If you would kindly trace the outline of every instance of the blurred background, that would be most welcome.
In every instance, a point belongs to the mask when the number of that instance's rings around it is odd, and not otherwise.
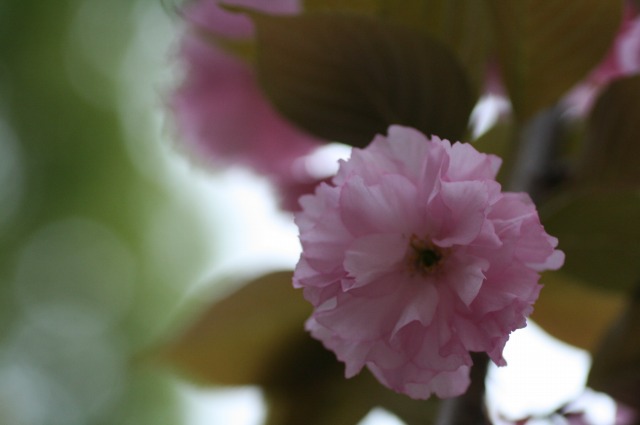
[[[5,0],[0,2],[0,417],[1,425],[72,424],[180,424],[185,417],[175,378],[145,359],[186,307],[180,307],[187,291],[202,279],[224,242],[212,225],[225,208],[210,208],[216,197],[203,177],[174,154],[164,116],[164,102],[177,75],[172,65],[179,20],[172,5],[153,0],[66,0],[54,2]]]
[[[36,0],[1,0],[0,5],[0,425],[153,424],[260,424],[265,400],[256,388],[247,387],[231,390],[204,389],[182,380],[154,359],[158,346],[232,283],[215,286],[210,283],[238,281],[237,274],[249,278],[271,270],[293,267],[298,255],[296,233],[290,217],[278,212],[267,183],[243,169],[210,174],[190,164],[177,147],[175,132],[167,115],[167,98],[181,76],[175,58],[181,23],[175,0],[63,0],[52,2]],[[562,397],[569,399],[581,391],[589,361],[586,352],[570,351],[564,364],[555,358],[570,387]],[[382,411],[374,411],[366,423],[400,423]],[[578,367],[574,374],[566,365]],[[542,387],[531,391],[550,392]]]

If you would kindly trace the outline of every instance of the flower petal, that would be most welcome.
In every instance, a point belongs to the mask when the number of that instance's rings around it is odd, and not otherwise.
[[[442,182],[439,195],[432,204],[431,213],[440,215],[444,219],[441,227],[434,236],[434,241],[438,246],[447,247],[454,245],[464,245],[469,244],[477,238],[481,231],[486,218],[488,203],[488,192],[483,182],[472,181],[470,182]]]
[[[406,257],[406,252],[409,245],[407,239],[401,235],[396,233],[389,233],[368,235],[355,240],[345,253],[344,268],[353,279],[352,284],[345,286],[343,283],[343,289],[346,291],[355,287],[360,287],[397,270],[398,263]]]

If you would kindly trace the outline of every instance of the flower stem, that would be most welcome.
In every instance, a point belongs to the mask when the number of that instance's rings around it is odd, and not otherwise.
[[[485,387],[485,379],[489,361],[488,356],[484,353],[471,353],[473,361],[473,365],[470,373],[471,383],[466,393],[458,397],[441,401],[437,419],[436,425],[490,425],[484,405]]]
[[[562,110],[557,104],[539,113],[523,125],[517,135],[518,150],[509,181],[509,190],[527,192],[534,200],[539,200],[551,186],[558,183],[554,181],[559,179],[557,164],[557,153],[563,129]]]

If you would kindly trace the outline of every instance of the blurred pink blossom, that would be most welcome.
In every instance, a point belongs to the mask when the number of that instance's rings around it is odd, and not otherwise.
[[[330,184],[321,184],[314,194],[301,197],[302,211],[296,214],[303,251],[294,275],[294,286],[304,289],[305,298],[316,307],[306,326],[315,338],[319,339],[345,363],[347,377],[355,376],[365,365],[386,386],[415,398],[450,397],[462,394],[469,386],[470,352],[486,352],[497,365],[506,365],[501,352],[512,331],[525,326],[541,287],[538,283],[540,270],[560,268],[565,254],[554,249],[558,241],[544,232],[533,203],[524,193],[503,193],[495,177],[501,163],[499,157],[479,153],[470,145],[427,137],[412,128],[391,126],[387,137],[378,135],[366,149],[354,149],[350,160],[341,162],[339,171]]]
[[[572,115],[585,116],[589,111],[601,89],[615,79],[640,73],[640,15],[637,9],[631,2],[627,2],[618,32],[609,50],[601,62],[582,80],[569,91],[561,101]],[[484,85],[484,90],[487,95],[492,95],[501,98],[509,98],[499,66],[495,60],[491,60],[487,65],[486,75]]]
[[[589,111],[601,89],[615,79],[640,73],[640,16],[636,8],[631,3],[627,2],[619,30],[608,52],[602,61],[590,73],[585,79],[569,92],[565,99],[565,103],[573,114],[583,116]]]
[[[183,13],[190,24],[219,36],[237,39],[246,39],[252,37],[254,32],[253,24],[250,18],[243,14],[225,10],[225,6],[240,7],[272,14],[298,14],[301,9],[299,0],[196,0],[187,3]]]
[[[299,159],[313,151],[318,145],[318,140],[296,128],[278,114],[262,92],[257,82],[254,70],[244,61],[232,55],[214,44],[215,37],[249,38],[254,30],[251,21],[245,16],[222,9],[218,0],[201,0],[189,4],[185,11],[189,27],[182,40],[179,54],[184,66],[185,78],[172,96],[171,105],[179,133],[189,153],[216,166],[235,164],[246,166],[267,177],[279,188],[286,208],[297,209],[297,196],[312,191],[318,180],[297,164]],[[273,13],[295,13],[298,9],[298,0],[235,0],[224,3],[249,7]]]

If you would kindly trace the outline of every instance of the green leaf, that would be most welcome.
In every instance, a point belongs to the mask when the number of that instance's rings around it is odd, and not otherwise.
[[[307,335],[303,335],[286,348],[272,365],[270,379],[265,380],[263,387],[269,407],[267,421],[267,425],[317,425],[356,424],[373,408],[382,407],[401,418],[407,425],[420,425],[434,422],[437,405],[437,400],[414,400],[403,394],[399,394],[381,385],[368,370],[364,370],[354,377],[347,380],[344,375],[344,365],[336,360],[335,355],[324,348],[320,342],[312,339]]]
[[[274,17],[254,15],[257,28],[259,78],[268,96],[282,113],[292,121],[308,131],[324,139],[338,141],[361,147],[367,145],[376,133],[386,133],[388,125],[397,124],[411,126],[427,134],[436,134],[442,137],[459,141],[465,133],[469,116],[475,100],[469,81],[455,57],[440,43],[412,30],[364,17],[343,15],[318,14],[292,17]]]
[[[486,4],[482,1],[454,0],[410,0],[400,2],[396,0],[383,0],[385,8],[391,20],[396,23],[413,27],[445,43],[457,56],[472,80],[475,88],[479,90],[484,88],[486,70],[493,41],[493,36],[489,13]]]
[[[588,285],[563,272],[550,272],[544,274],[541,280],[544,286],[537,301],[531,318],[553,336],[567,343],[593,352],[597,347],[606,331],[623,309],[625,298],[623,294]]]
[[[482,88],[492,39],[492,34],[486,5],[481,1],[455,0],[348,0],[344,1],[328,0],[305,0],[305,10],[311,12],[317,11],[328,12],[353,13],[377,18],[419,31],[444,43],[455,53],[471,77],[476,88]]]
[[[640,409],[640,365],[640,305],[640,294],[636,293],[627,306],[623,313],[603,340],[600,348],[594,356],[592,365],[587,384],[594,389],[607,393],[614,398],[635,409]]]
[[[274,357],[278,357],[289,341],[304,333],[303,324],[311,311],[311,306],[303,299],[302,294],[294,290],[291,282],[292,272],[279,272],[264,276],[249,283],[222,300],[214,303],[200,318],[166,347],[164,357],[178,368],[200,382],[227,385],[246,385],[259,384],[270,373],[268,366]]]
[[[636,188],[640,187],[640,168],[638,160],[640,156],[640,76],[634,76],[614,81],[602,94],[597,101],[589,118],[587,137],[586,154],[581,164],[580,177],[589,183],[593,183],[599,186]]]
[[[369,16],[379,16],[382,11],[383,0],[303,0],[303,9],[307,12],[328,12],[351,13],[361,14]]]
[[[417,401],[383,387],[366,369],[351,380],[344,377],[344,364],[337,361],[334,354],[303,330],[303,322],[309,315],[311,308],[300,292],[292,289],[290,272],[278,272],[259,278],[214,304],[194,323],[165,348],[163,358],[201,383],[228,385],[260,385],[264,391],[268,405],[267,423],[271,425],[324,425],[357,423],[374,407],[383,407],[397,415],[409,425],[432,423],[436,408],[436,402]]]
[[[640,266],[637,261],[640,256],[640,196],[635,192],[592,192],[573,195],[546,205],[541,211],[543,222],[548,233],[559,239],[559,247],[567,254],[563,271],[589,284],[609,290],[629,290],[640,275]]]
[[[472,143],[477,150],[483,153],[498,155],[503,161],[496,180],[505,186],[507,177],[512,166],[514,155],[511,155],[513,146],[512,141],[514,129],[511,121],[499,121],[492,127]]]
[[[493,17],[495,36],[502,73],[516,114],[523,120],[531,117],[538,111],[556,102],[561,96],[581,79],[603,58],[615,36],[622,17],[622,1],[608,0],[588,0],[565,2],[554,0],[486,0]]]

